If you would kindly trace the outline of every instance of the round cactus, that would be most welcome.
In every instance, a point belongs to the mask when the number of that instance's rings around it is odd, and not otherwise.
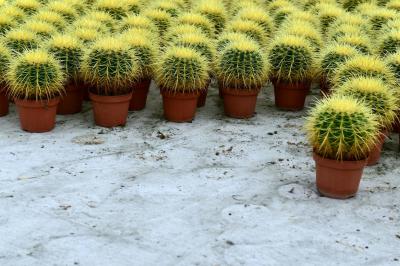
[[[126,6],[123,1],[109,0],[97,0],[94,5],[95,10],[103,11],[111,15],[114,19],[119,20],[126,16],[126,12],[127,12]]]
[[[230,32],[226,32],[222,34],[221,34],[217,42],[216,46],[216,50],[219,52],[223,51],[227,46],[233,42],[238,41],[249,41],[253,40],[246,35],[242,33]]]
[[[145,35],[141,34],[131,34],[128,32],[127,34],[123,35],[123,39],[131,48],[134,52],[136,56],[138,63],[138,79],[151,79],[153,75],[154,71],[154,65],[156,61],[156,58],[158,54],[158,46]]]
[[[294,13],[299,11],[296,7],[292,6],[285,6],[287,7],[282,7],[275,11],[273,19],[274,19],[274,21],[275,27],[278,28],[288,17]]]
[[[40,100],[47,100],[59,96],[63,91],[63,87],[64,77],[60,63],[52,56],[44,50],[38,49],[26,51],[15,60],[13,60],[7,73],[7,83],[8,83],[11,96],[19,99]]]
[[[342,0],[343,6],[343,8],[349,11],[350,11],[354,10],[357,6],[367,1],[368,0],[344,0],[343,2]]]
[[[363,101],[368,107],[372,109],[373,113],[377,116],[377,120],[379,124],[382,128],[390,128],[392,124],[396,118],[396,110],[398,109],[397,100],[393,94],[391,88],[380,79],[368,77],[357,77],[349,80],[340,86],[335,89],[335,94],[351,96]]]
[[[338,38],[337,37],[337,42],[342,44],[346,44],[351,46],[355,48],[361,53],[366,55],[371,54],[372,49],[370,45],[370,40],[365,35],[351,34],[347,34]]]
[[[120,24],[120,30],[121,32],[126,31],[133,28],[137,28],[146,30],[151,32],[155,34],[157,31],[157,29],[149,18],[146,17],[141,15],[129,15],[122,20]]]
[[[66,74],[69,81],[76,80],[79,72],[83,54],[83,47],[81,43],[78,38],[72,35],[68,35],[62,34],[64,35],[59,35],[55,36],[48,42],[47,46],[50,53],[61,63],[63,70]]]
[[[125,0],[125,4],[128,12],[138,15],[140,13],[142,6],[142,0]]]
[[[375,8],[377,9],[373,9],[371,15],[369,19],[369,22],[371,25],[372,30],[376,33],[382,28],[382,26],[390,20],[394,19],[398,17],[398,15],[396,11],[384,8]]]
[[[101,33],[109,33],[110,31],[110,29],[105,25],[101,22],[92,18],[88,17],[85,17],[78,19],[73,23],[73,27],[78,28],[82,28],[93,29],[98,31]]]
[[[260,89],[268,79],[269,69],[269,65],[259,45],[253,41],[235,41],[225,48],[222,54],[217,57],[216,64],[216,70],[218,79],[224,88],[245,89]]]
[[[206,37],[202,31],[198,28],[192,25],[184,24],[182,25],[180,25],[172,27],[169,30],[165,35],[165,38],[164,38],[166,42],[170,42],[174,40],[180,36],[184,34],[188,34],[191,33],[204,36],[205,37]]]
[[[125,94],[131,91],[130,85],[134,82],[138,75],[138,63],[135,55],[126,42],[119,38],[107,37],[98,40],[93,44],[91,48],[87,50],[83,57],[81,69],[82,74],[85,81],[93,86],[93,90],[96,94],[108,96]]]
[[[26,16],[23,10],[13,5],[9,4],[0,8],[0,13],[2,16],[6,16],[12,18],[17,22],[22,22],[25,18]]]
[[[146,11],[145,11],[144,15],[150,19],[154,24],[157,28],[158,32],[161,37],[165,36],[164,35],[168,30],[172,23],[172,21],[173,17],[167,12],[163,10],[155,9],[150,9]]]
[[[64,29],[66,25],[65,19],[58,13],[52,11],[42,10],[35,14],[33,17],[34,20],[46,22],[52,25],[58,29],[59,30]]]
[[[338,44],[334,43],[326,47],[321,53],[319,64],[320,69],[321,67],[322,75],[330,82],[337,68],[349,59],[359,55],[359,52],[354,48],[348,45],[342,44]]]
[[[384,34],[379,41],[379,43],[377,46],[378,53],[382,56],[386,56],[395,53],[400,46],[400,30],[394,30],[392,31]]]
[[[15,0],[14,5],[15,3],[15,6],[23,10],[26,14],[31,15],[41,8],[41,4],[39,1],[35,0]]]
[[[178,47],[170,46],[165,52],[160,59],[160,60],[156,65],[156,71],[155,75],[158,85],[164,90],[180,92],[190,92],[202,90],[205,88],[209,78],[209,70],[208,65],[204,57],[194,50],[186,47]]]
[[[4,80],[10,63],[11,61],[11,53],[7,47],[2,43],[0,41],[0,84],[1,84],[6,80]]]
[[[4,35],[16,25],[15,21],[10,17],[8,16],[0,16],[0,36],[2,36]]]
[[[242,33],[255,40],[258,44],[262,46],[266,44],[267,42],[267,37],[262,27],[260,26],[255,22],[248,20],[238,20],[231,22],[228,27],[228,31],[239,33]]]
[[[348,60],[338,68],[333,77],[332,81],[335,86],[339,86],[350,79],[356,77],[370,77],[379,78],[388,84],[395,85],[395,79],[390,69],[385,63],[385,62],[373,56],[369,56],[359,55],[361,56],[356,56]]]
[[[397,84],[400,84],[400,52],[399,50],[395,53],[390,55],[386,58],[386,62],[392,73],[393,73],[396,80]]]
[[[315,152],[324,158],[343,161],[364,160],[369,156],[369,153],[376,143],[379,130],[379,126],[376,117],[364,103],[352,97],[340,95],[335,96],[321,100],[310,112],[306,124],[306,129],[309,140]]]
[[[59,0],[55,0],[57,1],[52,1],[47,4],[47,7],[49,11],[52,11],[57,13],[63,16],[63,18],[70,22],[74,20],[76,17],[78,13],[76,9],[70,4],[65,1]]]
[[[186,12],[188,13],[183,13],[177,20],[178,25],[185,24],[192,25],[202,30],[202,32],[211,38],[214,36],[214,30],[212,22],[206,17],[205,16],[198,13],[192,12]]]
[[[193,34],[194,33],[189,33],[181,36],[173,42],[173,45],[180,46],[188,47],[193,49],[199,53],[206,58],[210,65],[214,60],[215,54],[216,54],[214,45],[212,43],[209,39],[201,35]]]
[[[22,53],[24,50],[37,48],[38,46],[38,41],[37,36],[33,33],[27,30],[21,29],[15,29],[17,30],[12,30],[7,33],[5,37],[5,42],[12,52],[17,53]]]
[[[271,36],[274,29],[273,19],[269,16],[262,10],[258,8],[254,7],[250,7],[248,8],[243,9],[237,14],[237,18],[241,20],[247,20],[252,21],[256,23],[263,29],[266,36]]]
[[[386,5],[386,7],[393,10],[400,11],[400,0],[393,0],[389,1]]]
[[[179,5],[175,2],[173,1],[169,1],[157,0],[152,3],[151,8],[167,12],[171,17],[178,17],[181,12]]]
[[[282,34],[289,35],[304,37],[305,39],[311,43],[315,51],[319,51],[321,49],[322,45],[322,40],[320,32],[311,24],[300,20],[294,20],[290,19],[287,23],[284,23],[281,28]]]
[[[321,33],[326,33],[328,28],[342,15],[344,11],[340,8],[335,5],[329,4],[324,4],[326,5],[321,5],[318,13],[318,17],[320,21]]]
[[[225,27],[225,25],[227,21],[227,17],[226,10],[224,6],[221,2],[215,1],[201,0],[196,3],[194,10],[199,13],[204,15],[205,16],[213,23],[216,35],[217,34],[219,34]]]
[[[284,81],[285,82],[296,82],[309,80],[313,77],[314,69],[315,55],[310,43],[302,37],[287,35],[289,36],[281,36],[276,38],[272,43],[269,49],[269,60],[272,70],[272,74],[275,79]]]
[[[83,43],[87,44],[93,42],[100,37],[100,36],[99,32],[95,29],[93,29],[82,27],[77,27],[79,28],[74,28],[70,33],[80,39]]]
[[[93,12],[88,12],[86,15],[87,18],[96,20],[97,21],[103,24],[111,31],[113,31],[115,27],[115,21],[112,16],[108,13],[103,11],[91,11]]]
[[[29,20],[24,23],[23,28],[33,33],[42,38],[46,39],[50,37],[55,33],[57,32],[57,30],[53,25],[46,22],[35,20]]]

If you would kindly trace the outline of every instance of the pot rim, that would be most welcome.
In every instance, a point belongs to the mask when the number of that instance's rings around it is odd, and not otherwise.
[[[246,89],[228,88],[222,88],[222,92],[225,94],[231,95],[244,96],[253,96],[258,95],[261,90],[261,88],[253,89]]]
[[[50,107],[58,105],[59,101],[60,101],[60,97],[59,96],[51,99],[36,100],[22,99],[14,98],[14,101],[17,106],[20,106],[32,108],[41,108],[44,106],[48,106]]]
[[[103,103],[118,103],[130,101],[132,97],[132,92],[131,92],[127,94],[111,96],[108,96],[95,94],[89,91],[89,96],[91,100],[96,102]]]
[[[315,152],[313,152],[313,158],[315,162],[325,167],[336,169],[350,170],[354,170],[362,168],[366,166],[368,161],[368,157],[362,160],[352,161],[345,161],[347,160],[342,161],[331,159],[325,158],[321,156]]]

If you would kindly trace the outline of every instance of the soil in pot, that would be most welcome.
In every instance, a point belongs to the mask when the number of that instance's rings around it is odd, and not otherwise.
[[[303,109],[304,107],[306,97],[310,91],[311,82],[286,83],[279,81],[274,82],[275,104],[279,109],[291,111],[298,111]]]
[[[352,197],[357,193],[363,172],[363,170],[367,163],[367,159],[358,161],[341,161],[324,158],[315,153],[314,153],[313,157],[316,163],[316,184],[319,192],[323,195],[332,198],[344,199]]]
[[[253,117],[255,112],[257,99],[260,89],[253,90],[241,89],[233,89],[225,88],[223,90],[224,110],[226,115],[233,118],[237,118],[241,119]]]
[[[387,136],[388,136],[389,132],[387,130],[380,133],[379,132],[379,136],[377,142],[370,152],[367,164],[367,166],[372,166],[378,164],[381,157],[381,154],[383,146]]]
[[[128,114],[129,106],[132,95],[132,93],[127,94],[123,95],[111,96],[105,96],[99,95],[89,92],[89,94],[92,104],[93,108],[94,118],[96,125],[109,128],[119,126],[125,126]]]
[[[76,114],[82,111],[82,107],[84,95],[84,90],[83,92],[82,87],[77,84],[73,83],[70,83],[65,86],[65,94],[60,100],[60,102],[57,109],[57,114],[62,115]]]
[[[0,89],[0,117],[7,115],[9,111],[9,101],[5,90],[4,89]]]
[[[133,89],[132,97],[130,102],[129,109],[131,111],[137,111],[142,110],[145,108],[150,85],[151,84],[151,80],[147,79],[146,80],[142,80],[134,84]]]
[[[193,120],[195,116],[197,105],[198,99],[201,91],[189,92],[174,92],[166,90],[161,89],[161,94],[163,98],[163,102],[164,116],[168,121],[175,122],[189,122]]]
[[[59,97],[53,99],[36,101],[37,100],[26,100],[14,99],[19,114],[20,124],[22,129],[29,132],[35,133],[39,133],[51,131],[55,126],[57,107],[60,100]]]

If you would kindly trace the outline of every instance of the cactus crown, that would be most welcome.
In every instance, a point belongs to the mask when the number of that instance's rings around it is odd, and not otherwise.
[[[43,10],[44,11],[40,11],[32,18],[39,21],[43,21],[51,24],[59,29],[63,29],[65,27],[66,23],[64,18],[59,14],[55,12],[51,11]]]
[[[109,32],[109,28],[99,21],[89,17],[84,17],[79,19],[78,19],[73,23],[73,27],[79,28],[80,27],[84,28],[93,29],[97,30],[103,33],[105,33]]]
[[[352,96],[363,101],[366,105],[372,109],[373,113],[377,115],[377,120],[382,128],[390,128],[396,117],[396,111],[398,108],[396,101],[396,97],[392,94],[391,89],[380,79],[368,77],[357,77],[349,80],[342,85],[335,89],[335,93],[343,95],[347,95]]]
[[[53,25],[43,21],[35,20],[28,20],[22,27],[34,33],[38,36],[42,38],[48,38],[54,33],[57,31],[55,27]]]
[[[296,82],[311,79],[314,71],[313,67],[315,59],[314,58],[314,53],[308,41],[302,37],[286,35],[278,37],[273,41],[269,49],[269,61],[271,65],[272,74],[276,79],[285,81],[286,82]]]
[[[115,20],[113,18],[109,13],[102,11],[93,11],[88,13],[87,13],[86,17],[89,18],[96,20],[103,24],[108,28],[111,30],[114,29]]]
[[[156,64],[156,80],[160,87],[165,90],[181,92],[192,91],[196,91],[204,89],[209,79],[209,69],[206,61],[203,56],[202,56],[191,48],[183,47],[178,47],[170,46],[162,56],[159,63]]]
[[[262,27],[260,26],[255,22],[248,20],[238,20],[231,22],[229,25],[228,30],[233,32],[242,33],[253,39],[260,45],[265,45],[267,38],[267,37]]]
[[[204,34],[211,38],[214,36],[214,28],[212,23],[208,18],[201,14],[192,12],[188,12],[181,15],[177,20],[178,24],[185,24],[192,25],[201,29],[202,30]]]
[[[192,25],[187,24],[183,24],[181,25],[175,26],[170,28],[165,37],[165,40],[168,42],[175,40],[175,39],[184,34],[193,33],[193,34],[202,35],[205,37],[204,33],[198,28]]]
[[[282,7],[277,10],[276,11],[274,14],[274,22],[276,27],[278,27],[291,15],[296,12],[298,12],[298,10],[296,7],[292,6],[285,6],[287,7]]]
[[[380,42],[377,46],[378,53],[382,56],[387,56],[387,55],[395,53],[400,46],[400,30],[395,30],[386,33],[381,37]]]
[[[271,36],[273,29],[274,31],[274,26],[272,18],[269,16],[262,10],[258,8],[254,7],[250,8],[247,8],[243,9],[237,14],[237,18],[241,20],[247,20],[252,21],[258,24],[263,29],[266,36]]]
[[[100,10],[98,11],[103,11],[111,15],[114,19],[119,20],[126,16],[126,10],[127,12],[126,6],[123,1],[115,0],[97,0],[95,3],[95,9]]]
[[[304,37],[306,40],[310,42],[317,51],[322,47],[322,39],[320,33],[315,29],[315,25],[314,27],[310,24],[300,20],[293,20],[291,19],[288,24],[283,25],[282,30],[284,34]]]
[[[172,1],[168,1],[158,0],[153,3],[152,8],[167,12],[171,17],[178,17],[178,16],[180,13],[180,9],[178,5],[174,2]]]
[[[142,0],[125,0],[125,4],[128,12],[134,13],[135,14],[139,14],[142,6]]]
[[[309,141],[317,154],[325,158],[336,160],[360,160],[365,159],[369,156],[369,152],[376,142],[376,138],[379,129],[376,117],[364,103],[352,97],[340,95],[336,95],[321,101],[310,111],[305,127],[308,134]]]
[[[73,28],[72,34],[74,35],[82,41],[82,42],[87,43],[93,42],[100,36],[99,32],[95,29],[92,29],[83,27],[79,27],[74,29]]]
[[[172,20],[172,16],[167,12],[163,10],[157,9],[150,9],[145,12],[145,16],[147,16],[154,24],[157,28],[158,32],[160,36],[163,36],[168,29],[171,25]]]
[[[396,53],[392,54],[387,57],[386,62],[388,66],[394,75],[398,84],[400,84],[400,53],[399,49]]]
[[[35,0],[16,0],[15,2],[15,6],[21,9],[25,12],[30,15],[37,11],[41,6],[41,4],[39,1]]]
[[[149,79],[152,77],[154,70],[154,64],[155,64],[158,51],[158,47],[150,39],[145,36],[147,35],[139,34],[129,34],[129,32],[123,36],[124,41],[132,48],[136,56],[138,63],[138,79]]]
[[[366,1],[364,0],[344,0],[343,2],[342,0],[343,8],[349,11],[351,11],[355,9],[358,5]]]
[[[387,9],[388,8],[391,9],[398,11],[400,11],[400,1],[398,0],[392,0],[390,1],[386,4]]]
[[[350,24],[342,23],[335,26],[332,26],[328,32],[328,35],[329,39],[336,41],[341,37],[347,35],[361,35],[365,34],[360,27]]]
[[[216,35],[217,34],[219,34],[224,28],[227,20],[227,16],[225,8],[222,3],[217,1],[212,1],[202,0],[197,3],[197,4],[194,10],[199,13],[204,15],[205,16],[213,23]]]
[[[370,40],[366,37],[362,35],[352,34],[346,34],[346,35],[339,37],[337,40],[338,43],[347,44],[355,48],[361,53],[366,55],[370,54],[372,49],[370,46]]]
[[[396,11],[384,8],[375,8],[372,12],[369,22],[370,22],[372,30],[375,31],[379,31],[382,27],[388,21],[397,17],[398,17],[398,15]]]
[[[16,25],[16,24],[12,18],[8,16],[0,16],[0,35],[3,35],[7,32],[13,27]]]
[[[22,53],[24,50],[36,48],[38,45],[38,40],[35,34],[27,30],[21,29],[16,29],[8,32],[5,37],[5,42],[12,52],[17,53]]]
[[[120,29],[121,31],[125,31],[133,28],[137,28],[144,29],[150,31],[154,33],[158,31],[157,30],[154,25],[150,19],[144,16],[140,15],[129,15],[122,20]]]
[[[21,99],[40,100],[50,99],[60,95],[63,91],[64,76],[59,62],[47,52],[39,49],[40,50],[29,50],[20,55],[18,58],[11,63],[7,76],[7,82],[10,88],[10,92],[11,96]]]
[[[318,13],[318,16],[320,21],[321,31],[324,32],[328,29],[330,25],[334,22],[342,15],[344,11],[340,8],[334,5],[326,4],[327,5],[322,5]]]
[[[66,2],[59,0],[55,1],[53,1],[48,3],[47,6],[48,10],[58,13],[63,16],[63,18],[67,20],[68,21],[73,21],[75,18],[77,14],[77,12],[75,8],[73,6]]]
[[[388,83],[392,85],[395,83],[395,79],[389,67],[381,60],[373,56],[368,56],[360,55],[349,59],[337,69],[333,78],[333,83],[338,86],[342,84],[353,77],[357,77],[361,76],[366,77],[372,77],[379,78]]]
[[[13,5],[6,5],[2,7],[1,6],[0,13],[3,16],[7,16],[12,18],[20,22],[25,18],[25,14],[23,10]]]
[[[0,84],[4,82],[4,78],[6,73],[8,69],[9,64],[11,60],[11,54],[9,50],[4,44],[0,42]]]
[[[117,95],[126,94],[132,90],[128,87],[136,80],[138,73],[138,64],[134,53],[126,43],[121,38],[106,37],[96,41],[93,45],[84,55],[81,70],[84,78],[90,85],[94,86],[93,91],[100,95]]]
[[[223,51],[226,47],[227,46],[233,42],[238,41],[249,41],[253,40],[246,35],[242,33],[230,32],[226,32],[222,34],[221,34],[217,42],[216,46],[216,50],[219,52]]]
[[[62,34],[64,35],[59,35],[55,36],[51,39],[47,45],[49,52],[53,54],[56,59],[61,63],[63,70],[66,74],[69,80],[73,80],[77,78],[79,72],[83,54],[83,47],[79,39],[72,35],[68,35]]]
[[[210,41],[208,38],[201,35],[199,35],[191,33],[187,33],[178,38],[175,42],[174,40],[174,45],[188,47],[193,49],[205,57],[210,64],[214,61],[215,54],[216,54],[214,45]]]
[[[216,70],[218,78],[225,88],[246,89],[260,89],[266,81],[268,77],[269,67],[268,62],[265,58],[259,46],[253,41],[235,41],[225,48],[222,54],[218,57],[216,65]]]

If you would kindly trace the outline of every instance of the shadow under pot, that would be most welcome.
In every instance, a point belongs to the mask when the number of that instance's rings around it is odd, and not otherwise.
[[[61,97],[57,110],[57,114],[62,115],[66,115],[80,113],[82,110],[83,101],[84,97],[84,91],[80,85],[78,84],[72,83],[68,83],[65,87],[65,94]]]
[[[52,99],[46,100],[29,100],[23,99],[23,100],[15,98],[14,100],[16,105],[19,116],[21,128],[26,131],[33,133],[41,133],[51,131],[55,126],[57,106],[61,98],[57,97]]]
[[[151,82],[151,80],[149,79],[145,79],[137,82],[133,85],[133,88],[132,97],[130,101],[129,110],[132,111],[137,111],[142,110],[146,107],[147,99]]]
[[[313,157],[316,164],[316,185],[320,194],[330,198],[345,199],[355,196],[359,188],[359,186],[364,169],[367,163],[367,159],[355,161],[342,161],[324,158],[314,152]]]
[[[229,117],[241,119],[250,118],[254,116],[255,111],[256,107],[257,97],[261,89],[237,89],[223,88],[223,94],[224,108],[225,114]]]
[[[200,95],[200,90],[196,91],[179,92],[171,91],[163,89],[159,89],[162,96],[163,102],[164,116],[166,120],[173,122],[189,122],[193,120],[195,116],[197,107],[198,99]]]
[[[126,124],[128,113],[130,101],[132,96],[132,92],[123,95],[109,96],[99,95],[89,92],[89,96],[92,103],[93,109],[94,118],[96,125],[109,128],[113,127],[122,126]]]
[[[7,94],[6,89],[2,88],[0,88],[0,117],[7,115],[9,112],[9,102]]]
[[[274,82],[273,80],[275,99],[275,104],[279,109],[291,111],[299,111],[303,109],[305,104],[305,100],[310,91],[311,83],[310,81],[298,82],[293,83],[275,80]]]

